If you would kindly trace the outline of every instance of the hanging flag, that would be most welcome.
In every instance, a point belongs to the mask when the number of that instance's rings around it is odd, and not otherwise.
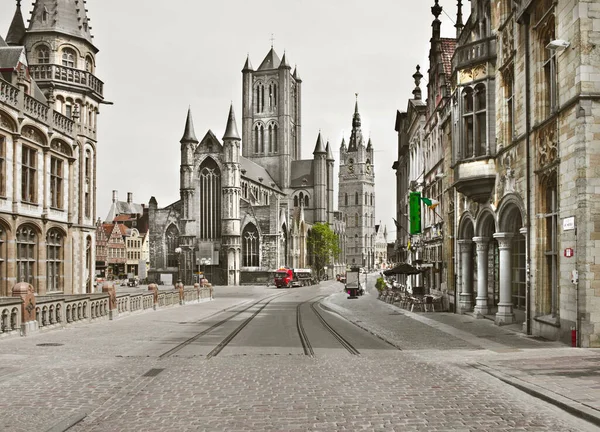
[[[397,230],[400,230],[401,229],[400,225],[397,220],[393,218],[393,220]]]
[[[438,201],[434,199],[430,199],[425,197],[421,197],[421,199],[424,203],[430,210],[434,210],[439,204],[439,201]]]

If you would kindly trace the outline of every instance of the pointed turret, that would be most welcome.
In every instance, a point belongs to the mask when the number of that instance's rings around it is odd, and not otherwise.
[[[280,66],[281,61],[276,53],[273,48],[272,46],[269,52],[260,65],[258,69],[258,71],[265,70],[271,70],[276,69]]]
[[[313,150],[313,155],[320,154],[326,154],[325,146],[324,148],[322,141],[321,134],[319,131],[319,133],[314,151]]]
[[[372,142],[370,136],[369,138],[366,150],[369,152],[373,150]]]
[[[233,105],[231,104],[227,123],[226,130],[223,137],[223,141],[228,139],[233,140],[242,140],[239,136],[236,123],[233,109]]]
[[[191,142],[198,143],[198,139],[196,137],[194,129],[192,116],[191,111],[191,107],[190,109],[189,107],[186,121],[185,128],[183,136],[180,141],[182,143],[187,142]]]
[[[345,138],[343,138],[342,141],[340,148],[340,152],[346,152],[347,148],[346,145]]]
[[[242,70],[242,72],[254,71],[253,67],[250,61],[249,54],[248,55],[246,61]]]
[[[352,152],[357,151],[359,146],[363,145],[363,138],[361,128],[361,121],[360,114],[358,108],[358,93],[356,94],[355,111],[353,116],[352,125],[352,130],[349,142],[348,148],[348,152]]]
[[[298,82],[302,82],[302,80],[299,75],[297,66],[295,66],[293,74],[293,78]]]
[[[462,9],[462,0],[458,0],[457,7],[457,15],[455,27],[456,29],[456,38],[458,39],[462,30],[464,26],[463,22]]]
[[[26,30],[21,10],[21,0],[17,0],[17,7],[7,34],[6,41],[7,44],[13,46],[22,46],[24,41],[24,37],[26,33]]]
[[[281,60],[281,62],[279,66],[279,69],[291,69],[290,65],[287,63],[285,51],[284,54]]]
[[[33,9],[29,24],[28,33],[41,32],[56,32],[80,38],[92,43],[91,27],[86,14],[86,9],[83,1],[49,0],[36,0]]]
[[[326,147],[326,152],[327,154],[326,159],[328,162],[333,161],[335,161],[331,148],[329,142],[327,142]]]
[[[352,121],[353,128],[360,128],[361,126],[361,121],[360,114],[358,108],[358,98],[357,100],[358,94],[356,94],[355,110],[353,118],[353,123]]]

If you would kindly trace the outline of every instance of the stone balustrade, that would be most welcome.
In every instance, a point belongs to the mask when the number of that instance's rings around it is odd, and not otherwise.
[[[24,109],[25,113],[35,119],[40,121],[44,123],[48,123],[48,117],[49,107],[29,95],[25,94],[24,97]]]
[[[13,108],[17,108],[18,104],[18,99],[19,91],[17,87],[15,87],[8,83],[0,80],[0,101],[9,105],[13,107]]]
[[[137,293],[120,293],[116,295],[115,308],[111,311],[110,292],[79,295],[55,295],[35,296],[35,320],[40,331],[46,331],[59,328],[65,328],[78,323],[89,323],[101,320],[107,320],[156,309],[203,302],[211,300],[210,288],[186,287],[183,291],[183,302],[180,302],[180,293],[179,289],[159,291],[155,303],[155,295],[152,291]],[[32,332],[22,332],[23,299],[19,297],[0,297],[0,337],[11,335],[28,335]]]

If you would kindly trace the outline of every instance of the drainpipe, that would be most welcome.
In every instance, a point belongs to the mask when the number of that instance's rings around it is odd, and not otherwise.
[[[526,226],[527,230],[526,249],[526,335],[532,335],[531,322],[531,276],[530,272],[531,266],[531,183],[530,175],[531,173],[530,136],[531,132],[530,93],[530,33],[530,18],[529,13],[525,13],[522,18],[525,29],[525,76],[526,80],[525,87],[526,141],[526,186],[527,192],[526,213]]]

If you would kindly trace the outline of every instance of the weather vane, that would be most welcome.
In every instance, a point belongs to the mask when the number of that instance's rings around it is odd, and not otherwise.
[[[274,40],[275,40],[274,35],[272,32],[271,36],[270,41],[271,39],[271,48],[273,48]]]

